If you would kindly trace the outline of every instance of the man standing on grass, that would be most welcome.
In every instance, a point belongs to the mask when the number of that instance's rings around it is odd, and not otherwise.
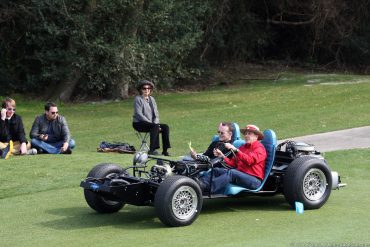
[[[33,124],[30,134],[32,146],[38,149],[38,152],[42,153],[57,154],[72,154],[71,148],[72,150],[75,146],[75,141],[71,137],[69,129],[66,121],[64,117],[58,114],[58,109],[56,104],[51,102],[46,103],[44,108],[45,112],[43,115],[37,116]]]

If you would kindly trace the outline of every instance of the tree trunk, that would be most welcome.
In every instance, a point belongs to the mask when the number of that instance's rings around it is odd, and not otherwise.
[[[71,68],[68,71],[70,72],[66,75],[66,79],[59,82],[48,96],[47,98],[50,100],[55,100],[59,101],[66,102],[70,101],[76,87],[82,75],[82,73],[80,69],[76,67],[71,63],[64,66]],[[87,16],[86,21],[89,21],[95,10],[97,6],[96,0],[90,0],[85,10],[86,16]],[[68,48],[71,54],[79,54],[74,50],[76,50],[75,43],[76,37],[71,36],[68,42]]]
[[[58,84],[56,86],[53,91],[49,94],[47,98],[48,100],[66,102],[70,101],[73,93],[78,82],[81,76],[81,72],[77,69],[74,69],[73,71],[69,73],[68,77],[66,80],[62,81]]]
[[[116,85],[116,88],[112,88],[111,91],[112,98],[117,99],[127,99],[129,96],[129,86],[131,78],[129,76],[125,76],[125,73],[121,73],[118,77],[117,75],[117,82],[112,85]]]
[[[128,40],[136,40],[138,27],[137,23],[139,23],[140,15],[143,12],[144,0],[139,0],[135,8],[133,8],[129,15],[130,17],[127,19],[132,20],[128,24],[128,31],[127,29]],[[129,75],[128,70],[122,68],[122,72],[118,79],[117,84],[117,90],[112,92],[115,97],[118,98],[124,99],[128,98],[129,94],[129,88],[130,82],[133,82],[133,78]],[[118,56],[124,59],[131,59],[133,60],[132,63],[135,63],[135,59],[131,58],[137,54],[131,54],[130,48],[127,46],[130,45],[126,43],[123,46]]]

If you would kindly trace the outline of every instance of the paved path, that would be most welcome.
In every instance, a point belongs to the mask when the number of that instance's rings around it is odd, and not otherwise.
[[[365,126],[367,127],[362,127],[349,129],[318,134],[291,138],[287,138],[288,140],[301,141],[306,143],[315,145],[316,149],[321,152],[326,152],[331,151],[351,149],[358,148],[370,148],[370,126]],[[280,140],[279,143],[283,141],[285,140]]]

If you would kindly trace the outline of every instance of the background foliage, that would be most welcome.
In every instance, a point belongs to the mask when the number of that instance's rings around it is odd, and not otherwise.
[[[355,68],[366,73],[370,62],[369,55],[370,41],[367,10],[370,4],[368,0],[351,1],[347,0],[312,0],[308,1],[286,0],[271,1],[217,0],[151,0],[18,0],[0,2],[0,89],[2,94],[21,93],[37,93],[45,98],[52,98],[67,101],[71,99],[95,96],[106,98],[126,98],[137,78],[150,78],[161,88],[169,88],[187,81],[206,77],[210,66],[230,61],[261,62],[274,59],[287,63],[316,65],[326,68],[350,69]]]

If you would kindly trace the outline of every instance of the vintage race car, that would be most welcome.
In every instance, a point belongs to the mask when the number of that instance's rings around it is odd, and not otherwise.
[[[244,195],[274,195],[280,193],[284,194],[286,200],[294,209],[296,201],[302,203],[305,209],[317,209],[324,205],[328,199],[332,189],[338,189],[346,184],[341,184],[340,177],[337,172],[331,171],[326,161],[313,145],[288,141],[278,144],[274,130],[265,130],[262,142],[266,149],[268,155],[266,160],[265,177],[260,187],[254,190],[250,190],[230,183],[222,194],[214,194],[202,191],[197,181],[198,177],[205,173],[212,173],[212,168],[217,165],[222,164],[222,159],[218,158],[211,160],[203,157],[198,160],[180,160],[176,161],[148,155],[143,152],[135,153],[132,166],[124,168],[115,164],[99,164],[94,167],[80,185],[84,190],[84,194],[87,204],[93,209],[100,213],[113,213],[118,211],[126,204],[141,206],[154,206],[159,219],[168,226],[182,226],[189,225],[196,220],[202,209],[203,200],[224,197],[232,197]],[[234,146],[241,146],[244,142],[237,137],[234,141]]]

